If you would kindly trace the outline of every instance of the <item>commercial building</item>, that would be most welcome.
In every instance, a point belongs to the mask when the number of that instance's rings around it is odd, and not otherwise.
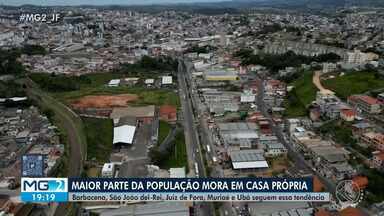
[[[239,109],[239,102],[241,93],[239,92],[217,91],[219,90],[213,89],[208,89],[210,90],[205,90],[203,93],[204,100],[208,107],[211,113],[215,113],[215,115],[219,116],[224,114],[226,112],[237,112]]]
[[[226,147],[230,149],[239,149],[237,148],[244,149],[257,148],[258,140],[258,133],[255,131],[245,130],[247,131],[224,131],[220,132],[220,135],[223,142]]]
[[[263,156],[264,152],[263,150],[234,150],[236,151],[232,151],[229,153],[232,163],[233,169],[262,169],[267,168],[269,167],[267,162]]]
[[[204,77],[205,75],[205,80],[210,81],[233,81],[238,80],[238,76],[236,72],[237,71],[227,70],[222,69],[220,70],[210,70],[205,72]]]

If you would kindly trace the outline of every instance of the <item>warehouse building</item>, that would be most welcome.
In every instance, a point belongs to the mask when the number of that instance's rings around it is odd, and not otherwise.
[[[236,71],[228,70],[209,70],[211,71],[206,71],[204,75],[205,76],[205,80],[210,81],[234,81],[239,79],[238,75],[237,75]]]
[[[232,163],[233,169],[264,169],[269,167],[267,162],[263,156],[264,152],[263,150],[234,150],[236,151],[232,151],[229,153]]]
[[[258,127],[255,123],[245,122],[235,122],[231,123],[219,123],[218,125],[220,137],[227,148],[232,149],[244,149],[257,148],[259,138]]]
[[[133,144],[135,135],[136,127],[137,126],[127,125],[121,125],[123,126],[115,127],[114,128],[113,143],[114,145],[119,144]]]

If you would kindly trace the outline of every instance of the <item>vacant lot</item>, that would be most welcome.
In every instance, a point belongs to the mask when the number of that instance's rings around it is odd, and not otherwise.
[[[159,127],[158,144],[160,145],[168,135],[171,130],[171,127],[169,123],[165,121],[160,120],[159,123]]]
[[[373,72],[362,71],[360,72],[351,72],[346,74],[342,76],[338,76],[332,79],[323,80],[322,82],[323,86],[337,93],[335,94],[344,100],[349,96],[355,94],[360,94],[375,90],[384,88],[384,79],[375,73]]]
[[[174,90],[166,89],[150,89],[140,86],[130,86],[108,87],[105,85],[112,79],[129,77],[129,74],[121,73],[96,73],[94,74],[90,74],[79,76],[49,75],[50,74],[31,74],[30,77],[44,89],[50,92],[58,99],[67,104],[69,104],[74,100],[76,100],[85,96],[94,95],[104,95],[127,94],[135,94],[139,97],[135,102],[130,101],[130,105],[162,105],[166,104],[178,106],[180,104],[178,95]],[[138,74],[143,78],[156,78],[159,74],[155,77],[153,77],[153,73]]]
[[[303,116],[307,114],[307,112],[306,108],[316,97],[316,93],[318,90],[315,85],[314,85],[312,80],[313,76],[313,72],[305,72],[302,76],[292,83],[289,85],[293,85],[294,89],[288,93],[288,98],[286,102],[286,110],[285,115],[289,117],[294,117]]]
[[[177,92],[171,90],[161,89],[150,89],[135,87],[117,87],[111,88],[104,86],[93,88],[86,88],[74,91],[64,92],[55,93],[55,96],[65,103],[69,104],[73,101],[86,96],[95,95],[104,95],[108,96],[122,94],[132,94],[138,96],[136,100],[129,102],[129,105],[139,105],[137,106],[146,105],[163,105],[167,104],[177,106],[181,105],[179,99]]]
[[[173,147],[170,149],[169,154],[165,159],[161,162],[160,167],[164,169],[168,169],[174,167],[187,167],[188,165],[188,160],[186,150],[185,139],[183,131],[179,131],[176,136],[175,138]]]
[[[77,108],[75,109],[84,108],[105,108],[122,107],[128,105],[128,103],[137,100],[138,96],[133,94],[120,94],[118,95],[93,95],[85,96],[81,98],[74,100],[71,103],[72,107]]]
[[[86,118],[83,118],[85,128],[87,143],[87,159],[95,159],[99,162],[103,163],[108,161],[110,154],[112,150],[113,128],[113,124],[111,119]]]

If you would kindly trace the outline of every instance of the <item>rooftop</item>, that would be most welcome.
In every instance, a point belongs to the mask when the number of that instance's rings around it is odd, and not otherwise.
[[[370,96],[364,95],[353,95],[349,97],[349,100],[359,100],[364,101],[362,102],[372,105],[381,103],[377,99]]]
[[[243,162],[260,161],[265,161],[264,155],[263,157],[264,152],[263,150],[259,150],[255,149],[256,150],[235,150],[230,152],[230,154],[232,162]]]
[[[137,127],[128,125],[122,125],[124,126],[116,127],[114,128],[113,143],[114,144],[120,143],[131,144],[133,143],[134,135]]]
[[[159,113],[162,114],[176,113],[177,111],[176,107],[171,105],[162,105],[159,110]]]
[[[180,168],[170,168],[169,173],[170,171],[170,178],[185,178],[186,176],[186,172],[184,167]]]
[[[222,131],[239,130],[257,130],[258,128],[257,124],[256,123],[244,122],[236,122],[234,123],[219,123],[218,126],[221,132]]]
[[[162,78],[162,82],[163,86],[165,84],[172,84],[173,82],[172,80],[172,76],[163,76]]]
[[[132,106],[113,108],[112,114],[111,112],[110,117],[110,118],[115,119],[115,118],[128,117],[126,116],[133,117],[138,117],[136,118],[145,117],[154,117],[155,113],[155,106],[153,105],[148,105],[150,106],[132,107]]]

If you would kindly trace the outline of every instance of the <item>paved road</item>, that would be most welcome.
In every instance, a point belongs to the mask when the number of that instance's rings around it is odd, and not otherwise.
[[[267,111],[266,106],[263,100],[264,96],[264,89],[263,80],[259,79],[258,85],[259,93],[257,98],[257,102],[259,109],[262,113],[262,114],[268,118],[273,132],[278,138],[281,143],[286,147],[288,151],[288,155],[293,159],[296,166],[303,170],[308,171],[312,173],[317,176],[324,185],[327,191],[331,192],[332,194],[336,191],[335,190],[336,187],[334,183],[324,177],[319,173],[313,169],[312,165],[308,163],[300,153],[296,152],[293,146],[285,140],[284,135],[281,128],[280,128],[276,125],[272,119],[272,117]]]
[[[184,122],[184,126],[187,149],[188,156],[189,162],[192,166],[190,164],[190,170],[195,169],[195,164],[197,164],[198,173],[195,172],[196,177],[208,177],[205,169],[203,155],[201,149],[199,137],[195,122],[197,123],[199,121],[195,121],[194,111],[195,111],[192,105],[193,95],[192,96],[191,82],[190,71],[188,71],[192,68],[185,65],[184,60],[180,59],[179,61],[178,76],[179,85],[181,98],[182,98],[181,103],[183,112]],[[209,216],[214,215],[214,211],[213,204],[210,202],[199,203],[195,203],[195,211],[196,215],[203,216]]]
[[[187,71],[185,65],[183,61],[179,61],[179,69],[178,78],[180,90],[180,95],[181,93],[183,99],[181,102],[183,112],[184,122],[184,130],[185,130],[188,153],[188,157],[190,162],[194,162],[191,168],[192,169],[196,168],[195,167],[194,163],[197,163],[199,169],[195,171],[196,176],[202,177],[206,177],[206,173],[201,152],[200,145],[196,128],[195,122],[194,115],[191,103],[191,96],[190,91],[187,85],[187,74],[186,76]]]

